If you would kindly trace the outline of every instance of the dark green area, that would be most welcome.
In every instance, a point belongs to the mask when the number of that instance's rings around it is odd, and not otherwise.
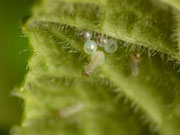
[[[27,38],[23,37],[23,35],[21,31],[20,21],[23,16],[30,15],[30,8],[33,1],[31,0],[0,0],[0,63],[0,109],[1,107],[0,114],[0,135],[4,135],[8,134],[8,130],[15,124],[19,124],[23,107],[23,103],[22,100],[12,96],[11,92],[15,86],[18,86],[23,79],[24,75],[26,72],[27,60],[29,53]]]

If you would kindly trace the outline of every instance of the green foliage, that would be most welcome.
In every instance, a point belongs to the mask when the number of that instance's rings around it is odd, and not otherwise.
[[[178,0],[161,0],[163,1],[167,3],[168,3],[168,4],[173,6],[179,10],[180,10],[180,1]]]
[[[25,103],[24,116],[22,127],[14,127],[12,131],[13,135],[32,135],[36,134],[41,135],[57,134],[68,135],[115,135],[119,134],[128,135],[148,135],[152,134],[169,135],[179,135],[180,117],[180,84],[179,63],[180,57],[178,41],[178,21],[177,17],[179,13],[177,10],[159,1],[147,0],[121,0],[53,0],[43,0],[33,8],[33,15],[23,23],[23,29],[30,41],[32,52],[29,62],[29,71],[21,88],[15,92],[23,98]],[[94,74],[88,77],[82,76],[81,72],[86,64],[90,61],[90,57],[83,51],[83,42],[80,38],[80,33],[83,29],[92,31],[94,41],[100,35],[105,35],[109,38],[118,42],[118,50],[112,54],[105,53],[106,57],[104,64],[100,66]],[[141,60],[138,66],[139,72],[138,76],[133,76],[132,71],[131,62],[133,61],[131,56],[138,52],[141,54]],[[78,103],[83,107],[72,115],[68,115],[69,111],[76,110]],[[63,112],[67,115],[56,116],[57,111]]]

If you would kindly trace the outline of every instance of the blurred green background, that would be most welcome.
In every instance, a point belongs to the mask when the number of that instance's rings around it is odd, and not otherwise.
[[[20,123],[21,116],[23,107],[23,103],[21,99],[12,96],[11,92],[15,86],[19,86],[26,72],[27,63],[28,55],[29,55],[28,42],[27,38],[23,37],[20,26],[21,18],[24,16],[30,15],[30,8],[33,2],[33,0],[0,0],[0,135],[6,135],[11,127],[16,124],[16,125]]]

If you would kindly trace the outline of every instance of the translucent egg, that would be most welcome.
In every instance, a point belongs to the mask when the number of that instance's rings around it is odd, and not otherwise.
[[[98,46],[103,47],[104,47],[104,46],[107,42],[107,38],[103,36],[99,36],[96,40],[96,41],[98,45]]]
[[[112,40],[108,40],[106,44],[104,46],[105,51],[109,53],[113,53],[117,50],[118,46],[116,41]]]
[[[107,39],[101,39],[100,42],[99,46],[102,47],[104,47],[105,44],[107,44]]]
[[[92,37],[92,33],[90,32],[82,32],[81,34],[81,38],[84,40],[90,40]]]
[[[84,45],[84,51],[88,54],[93,54],[95,51],[96,53],[97,47],[96,41],[95,43],[93,40],[87,40]]]

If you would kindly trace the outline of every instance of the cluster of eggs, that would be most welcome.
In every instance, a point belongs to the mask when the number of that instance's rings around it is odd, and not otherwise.
[[[102,36],[102,35],[97,38],[96,37],[96,41],[92,40],[92,34],[89,32],[83,32],[82,31],[81,36],[84,42],[85,40],[84,46],[84,50],[87,54],[91,55],[91,60],[90,62],[82,72],[82,73],[84,76],[88,76],[92,74],[92,73],[98,65],[104,63],[105,57],[105,55],[103,51],[98,51],[97,48],[99,47],[104,48],[105,52],[109,53],[113,53],[117,50],[118,46],[117,42],[116,41],[112,39],[108,39],[107,37]],[[133,76],[137,76],[139,73],[139,64],[141,56],[139,52],[138,52],[133,55],[131,55],[131,61],[130,66],[132,73]]]
[[[109,53],[113,53],[117,50],[118,46],[116,41],[111,39],[108,40],[106,37],[100,36],[96,39],[96,43],[95,41],[90,38],[92,38],[92,34],[89,32],[83,32],[82,35],[81,34],[83,40],[85,40],[84,49],[84,51],[88,54],[92,54],[97,51],[97,47],[100,46],[98,47],[103,47],[106,52]]]
[[[96,43],[93,39],[92,41],[92,34],[89,32],[83,32],[81,35],[82,39],[85,41],[84,46],[84,50],[87,54],[91,55],[91,60],[89,64],[82,73],[84,76],[88,76],[93,72],[96,67],[104,62],[105,58],[104,52],[102,51],[97,51],[98,46],[101,47],[103,47],[106,52],[109,53],[114,53],[117,49],[118,47],[117,42],[111,39],[107,40],[107,38],[105,38],[102,36],[98,38],[97,37]]]

